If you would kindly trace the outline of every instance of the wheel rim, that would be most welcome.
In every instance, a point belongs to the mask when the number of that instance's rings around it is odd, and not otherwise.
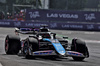
[[[29,51],[29,55],[32,55],[32,45],[30,45],[28,51]]]
[[[8,40],[7,38],[5,41],[5,51],[7,52],[9,47]]]
[[[25,44],[24,45],[24,53],[27,54],[28,48],[26,47],[27,43]]]
[[[29,45],[27,49],[26,55],[27,54],[28,55],[32,55],[32,45]],[[27,43],[28,43],[28,42],[27,41]]]

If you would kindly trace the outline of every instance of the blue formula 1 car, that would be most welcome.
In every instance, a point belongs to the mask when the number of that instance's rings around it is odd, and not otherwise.
[[[43,28],[44,29],[39,29],[39,32],[36,33],[31,35],[28,35],[28,37],[23,39],[20,38],[19,35],[7,35],[5,41],[5,50],[6,54],[17,54],[20,52],[18,51],[22,51],[19,53],[23,54],[26,58],[30,58],[32,56],[52,56],[67,57],[71,57],[75,60],[82,61],[84,59],[89,57],[89,54],[88,49],[84,41],[83,41],[79,39],[72,39],[72,43],[70,45],[67,39],[69,38],[67,37],[63,37],[63,38],[56,35],[56,33],[53,33],[49,31],[47,31],[48,29],[47,30]]]

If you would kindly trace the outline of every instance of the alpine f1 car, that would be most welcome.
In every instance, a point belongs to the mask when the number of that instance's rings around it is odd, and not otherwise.
[[[72,39],[72,41],[71,46],[68,41],[68,37],[59,37],[55,34],[57,33],[53,33],[48,30],[49,29],[43,28],[38,29],[38,32],[35,32],[35,34],[29,35],[28,36],[27,38],[21,39],[22,38],[18,35],[7,35],[5,39],[5,50],[6,54],[18,54],[20,50],[20,53],[25,54],[23,55],[27,58],[30,58],[31,56],[35,57],[33,56],[50,56],[48,55],[63,57],[71,57],[75,60],[82,61],[84,59],[89,57],[89,54],[88,49],[85,42],[79,39]],[[15,32],[20,32],[17,30],[15,30]],[[32,28],[33,33],[35,30],[35,29],[33,30]]]

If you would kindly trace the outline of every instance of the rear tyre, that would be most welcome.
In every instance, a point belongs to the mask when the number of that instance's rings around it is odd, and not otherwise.
[[[33,58],[32,54],[34,54],[32,52],[40,50],[39,49],[39,47],[38,40],[34,38],[28,38],[26,42],[28,46],[26,55],[24,56],[28,59],[29,59]]]
[[[71,51],[74,51],[79,52],[83,54],[85,57],[79,57],[72,57],[73,59],[77,61],[81,61],[85,59],[86,56],[87,57],[89,57],[89,54],[88,49],[85,42],[79,39],[73,39],[72,42]]]
[[[6,54],[18,54],[18,53],[21,48],[20,37],[15,35],[7,35],[5,41],[5,50]]]

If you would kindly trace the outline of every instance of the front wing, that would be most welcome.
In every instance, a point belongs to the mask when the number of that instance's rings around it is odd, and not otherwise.
[[[58,55],[59,56],[59,54],[58,54],[53,50],[46,50],[44,51],[37,51],[32,53],[33,56],[40,56],[53,55]],[[65,55],[63,55],[61,56],[68,57],[68,56],[73,57],[73,56],[76,57],[86,57],[81,53],[73,51],[66,51]]]

